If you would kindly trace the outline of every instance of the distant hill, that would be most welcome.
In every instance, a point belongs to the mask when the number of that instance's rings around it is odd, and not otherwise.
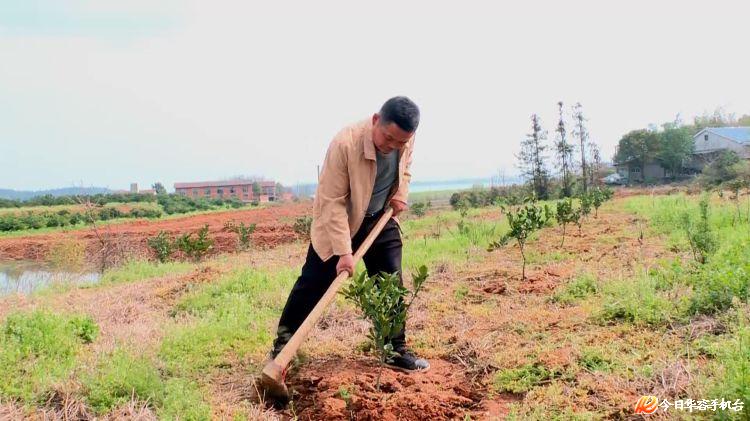
[[[0,198],[14,200],[27,200],[39,196],[47,195],[58,196],[81,195],[91,195],[101,193],[110,193],[113,191],[107,188],[95,187],[67,187],[69,188],[64,188],[35,191],[20,191],[8,189],[0,189]]]

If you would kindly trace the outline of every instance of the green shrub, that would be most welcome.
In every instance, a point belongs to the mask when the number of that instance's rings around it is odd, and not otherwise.
[[[296,218],[293,228],[296,233],[305,239],[310,239],[311,227],[313,220],[312,216],[304,216]]]
[[[425,202],[418,202],[413,204],[410,209],[417,217],[421,217],[425,215],[428,208],[431,207],[431,203],[429,201]]]
[[[92,343],[98,335],[99,331],[99,327],[90,316],[78,316],[71,319],[70,323],[75,335],[84,343]]]
[[[407,304],[407,298],[410,293],[402,284],[400,273],[389,274],[385,273],[370,277],[364,272],[354,278],[350,284],[342,290],[342,295],[357,305],[367,319],[372,323],[368,335],[379,355],[380,367],[375,387],[380,391],[380,376],[384,363],[395,353],[390,340],[405,327],[408,311],[415,298],[421,289],[428,276],[427,268],[423,265],[412,277],[413,290]]]
[[[562,225],[562,238],[560,247],[563,247],[566,231],[567,224],[572,223],[579,224],[581,216],[581,212],[580,209],[576,210],[573,206],[573,201],[569,198],[565,198],[557,202],[555,217],[559,225]]]
[[[209,229],[209,225],[207,224],[198,231],[196,238],[192,237],[193,233],[184,234],[177,239],[177,248],[192,260],[197,262],[203,259],[210,251],[213,247],[213,240],[208,235]]]
[[[156,256],[159,262],[163,263],[168,261],[170,257],[174,251],[175,247],[175,243],[170,239],[165,231],[161,231],[155,236],[147,239],[147,244],[152,250]]]
[[[593,204],[593,195],[589,192],[587,193],[581,193],[579,197],[581,209],[580,207],[581,217],[585,217],[589,215]]]
[[[130,210],[127,216],[134,218],[158,218],[162,216],[162,211],[158,209],[142,208],[134,208]]]
[[[230,232],[236,233],[238,237],[238,248],[241,250],[249,250],[251,241],[250,235],[254,232],[256,228],[256,224],[250,224],[246,226],[244,222],[240,222],[238,226],[235,221],[229,221],[225,223],[224,229]]]

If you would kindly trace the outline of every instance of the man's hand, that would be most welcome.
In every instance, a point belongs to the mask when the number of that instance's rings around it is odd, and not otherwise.
[[[336,267],[336,271],[337,275],[344,271],[348,272],[350,278],[353,274],[354,268],[354,260],[352,254],[346,254],[340,256]]]
[[[398,216],[399,213],[408,209],[408,205],[400,200],[392,199],[391,198],[390,205],[393,210],[393,217]]]

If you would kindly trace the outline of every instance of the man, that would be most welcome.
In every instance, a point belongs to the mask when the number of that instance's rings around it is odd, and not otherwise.
[[[411,176],[409,171],[415,132],[419,123],[419,109],[410,99],[400,96],[389,99],[373,117],[345,128],[336,135],[329,147],[320,177],[314,203],[311,243],[300,275],[291,291],[280,319],[272,353],[272,358],[278,354],[320,299],[338,274],[345,271],[351,276],[354,270],[353,251],[358,248],[384,211],[386,205],[392,206],[394,217],[407,208],[408,187]],[[369,275],[373,276],[381,272],[402,273],[402,243],[396,219],[391,218],[363,257]],[[388,363],[396,367],[411,371],[426,371],[430,364],[424,359],[418,358],[406,348],[405,330],[390,338],[396,355]]]

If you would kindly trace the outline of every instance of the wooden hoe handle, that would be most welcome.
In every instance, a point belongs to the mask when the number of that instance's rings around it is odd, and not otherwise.
[[[335,298],[338,291],[346,279],[349,277],[348,272],[342,271],[335,279],[322,297],[284,347],[276,357],[271,364],[276,363],[279,368],[285,369],[311,330],[328,306]],[[393,209],[388,207],[353,256],[355,265],[368,250],[392,215]]]

